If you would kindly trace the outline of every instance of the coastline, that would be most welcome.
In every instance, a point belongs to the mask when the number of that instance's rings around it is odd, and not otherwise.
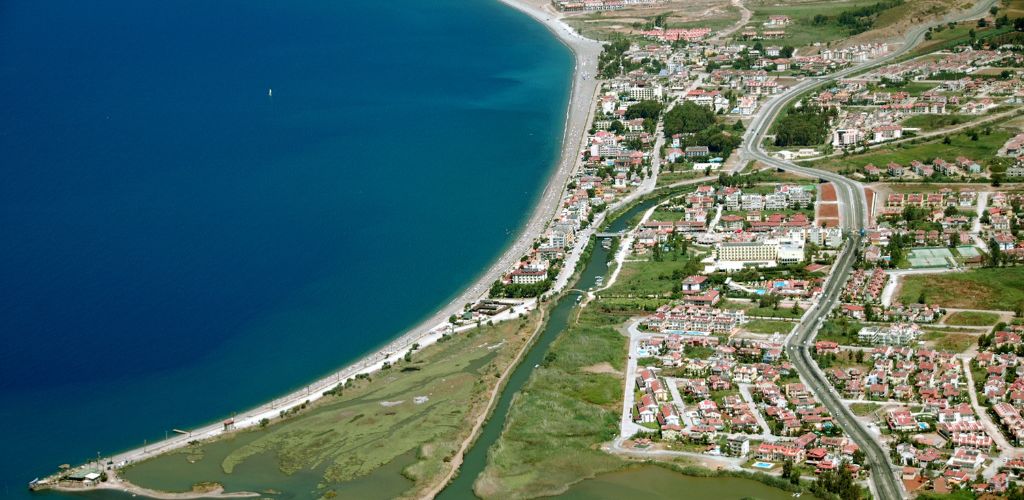
[[[517,237],[490,266],[448,303],[411,329],[379,348],[342,368],[290,393],[236,415],[230,428],[223,422],[215,422],[149,445],[115,454],[106,459],[119,466],[140,461],[187,446],[189,442],[213,439],[224,434],[258,425],[262,419],[274,419],[283,411],[321,398],[324,391],[354,376],[379,371],[384,363],[397,361],[414,343],[424,347],[438,341],[444,334],[465,331],[476,327],[471,325],[452,329],[447,322],[448,317],[463,310],[463,305],[486,297],[491,283],[495,281],[528,251],[556,213],[569,179],[578,166],[578,156],[594,108],[598,82],[592,78],[583,79],[582,70],[596,71],[597,58],[602,50],[600,43],[578,35],[553,12],[547,12],[539,5],[546,5],[541,1],[534,5],[528,0],[499,0],[504,4],[521,12],[547,27],[573,53],[575,61],[559,159],[528,219],[521,228]],[[572,251],[553,289],[557,293],[568,282],[583,246],[578,244]],[[493,318],[495,322],[512,319],[535,308],[537,304],[536,299],[526,299],[515,307]],[[145,495],[146,489],[123,483],[121,489]]]

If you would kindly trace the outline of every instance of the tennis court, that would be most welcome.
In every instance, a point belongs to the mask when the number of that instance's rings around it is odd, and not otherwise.
[[[935,268],[954,267],[956,264],[956,260],[948,249],[941,247],[934,247],[932,248],[913,248],[910,252],[908,259],[912,268]]]
[[[982,256],[975,246],[958,246],[957,250],[963,258],[967,259],[971,259],[976,258]]]

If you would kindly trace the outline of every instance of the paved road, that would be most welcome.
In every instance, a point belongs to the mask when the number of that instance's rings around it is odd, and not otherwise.
[[[764,435],[772,435],[771,429],[764,418],[760,410],[756,406],[750,392],[750,384],[737,384],[739,390],[742,396],[747,403],[749,408],[757,421]]]
[[[764,148],[764,138],[769,128],[781,111],[807,91],[818,85],[839,79],[870,67],[882,65],[902,56],[922,41],[929,25],[922,25],[908,32],[903,46],[887,55],[865,64],[852,66],[823,78],[809,78],[792,87],[787,91],[766,102],[749,127],[740,153],[747,159],[757,160],[770,166],[793,172],[815,176],[835,184],[839,202],[842,227],[848,232],[847,244],[839,256],[819,302],[806,313],[802,321],[787,339],[787,353],[806,384],[828,409],[839,424],[862,449],[872,470],[871,479],[875,496],[884,499],[898,499],[904,496],[898,470],[891,464],[885,449],[843,404],[810,355],[808,347],[821,324],[831,309],[835,307],[854,262],[854,251],[862,245],[860,231],[871,224],[863,184],[837,174],[801,167],[793,163],[769,156]],[[942,22],[957,19],[970,19],[985,14],[995,0],[988,0],[979,3],[969,11]]]

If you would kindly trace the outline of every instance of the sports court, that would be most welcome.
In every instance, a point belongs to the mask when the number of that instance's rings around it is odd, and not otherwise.
[[[982,256],[975,246],[958,246],[957,250],[964,259],[971,259],[976,258]]]
[[[913,248],[910,252],[908,259],[912,268],[935,268],[956,267],[956,261],[952,254],[947,248],[941,247],[933,247],[931,248]]]

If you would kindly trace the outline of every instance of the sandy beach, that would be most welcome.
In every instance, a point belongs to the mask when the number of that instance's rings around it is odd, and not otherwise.
[[[526,253],[554,216],[569,179],[579,164],[578,159],[594,108],[598,83],[594,78],[601,49],[601,43],[580,36],[560,20],[560,15],[552,10],[547,2],[540,0],[499,0],[505,4],[522,12],[548,27],[575,55],[573,83],[566,118],[561,155],[540,198],[518,236],[495,262],[458,296],[415,327],[359,360],[304,387],[260,406],[238,414],[230,427],[220,421],[167,439],[109,457],[117,466],[137,462],[182,447],[195,440],[208,440],[229,431],[258,425],[261,420],[276,418],[281,411],[322,397],[323,391],[354,376],[379,370],[385,362],[395,362],[414,344],[424,346],[434,343],[444,334],[453,332],[447,320],[452,314],[461,313],[464,305],[486,297],[490,285]],[[566,260],[566,266],[556,283],[555,291],[564,287],[585,244],[585,238],[581,237],[581,244],[576,245]],[[511,319],[536,306],[536,301],[531,299],[496,317],[495,321]],[[466,326],[453,330],[457,333],[474,327]]]

